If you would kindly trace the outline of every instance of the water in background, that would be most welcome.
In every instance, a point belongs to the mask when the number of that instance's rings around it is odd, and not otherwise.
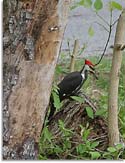
[[[95,55],[100,55],[102,52],[104,48],[106,41],[107,41],[108,33],[103,27],[98,24],[99,23],[103,25],[104,25],[104,23],[91,9],[82,7],[80,6],[75,9],[70,11],[68,22],[64,36],[64,39],[62,45],[62,51],[69,51],[67,44],[68,39],[70,43],[70,50],[74,49],[73,48],[74,40],[77,39],[79,40],[80,47],[87,43],[87,46],[85,50],[82,54],[82,56]],[[108,2],[111,0],[106,0],[104,1],[103,2],[103,9],[100,10],[99,13],[105,20],[109,22],[110,17],[110,13],[107,8],[108,6]],[[116,26],[116,24],[113,28],[112,33],[108,47],[106,53],[107,55],[112,53],[112,49],[109,47],[114,44],[114,38]],[[121,12],[122,11],[114,10],[113,13],[113,21],[117,20]],[[90,37],[88,34],[88,30],[91,25],[94,31],[94,36]],[[121,4],[122,4],[123,8],[125,8],[125,0],[114,0],[116,1]],[[75,0],[76,3],[79,0]]]

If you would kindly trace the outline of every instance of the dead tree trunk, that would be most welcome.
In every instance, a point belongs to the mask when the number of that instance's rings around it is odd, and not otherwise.
[[[4,143],[3,152],[3,159],[37,159],[37,155],[38,151],[37,146],[44,121],[44,119],[49,101],[54,72],[59,53],[62,40],[67,20],[67,17],[69,8],[70,0],[61,0],[59,1],[55,0],[51,1],[45,0],[21,0],[17,1],[14,0],[10,1],[5,1],[4,13],[4,36],[3,40],[4,46],[4,93],[3,126],[3,139]]]
[[[119,137],[118,120],[118,94],[119,78],[121,65],[122,57],[122,50],[125,44],[125,11],[124,9],[119,19],[116,31],[115,41],[114,46],[114,50],[113,54],[112,65],[110,75],[110,80],[109,93],[108,110],[108,127],[109,141],[109,145],[112,146],[118,143],[119,143]]]

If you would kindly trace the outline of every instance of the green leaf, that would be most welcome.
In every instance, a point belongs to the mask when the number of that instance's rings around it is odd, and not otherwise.
[[[86,129],[85,131],[84,129],[83,136],[82,137],[83,141],[87,141],[87,139],[90,133],[90,129]]]
[[[90,8],[92,5],[92,0],[84,0],[84,7]]]
[[[88,151],[91,150],[91,143],[88,139],[85,143],[86,147],[87,147]]]
[[[123,148],[123,144],[118,144],[115,146],[117,150],[119,150]]]
[[[39,160],[47,160],[47,157],[40,154],[38,156]]]
[[[62,104],[60,101],[59,97],[57,93],[53,91],[52,93],[54,101],[54,105],[56,108],[57,109],[61,108]]]
[[[65,149],[66,150],[71,148],[71,142],[69,140],[65,140],[63,143],[63,149]]]
[[[54,84],[52,88],[52,92],[56,92],[58,94],[59,87],[55,84]]]
[[[112,159],[112,157],[110,153],[108,152],[104,152],[102,156],[104,158],[108,159]]]
[[[92,148],[94,148],[98,146],[99,144],[99,142],[92,142],[91,147]]]
[[[115,10],[113,9],[122,10],[122,8],[121,4],[117,3],[119,2],[112,1],[110,2],[109,3],[110,10]]]
[[[63,152],[63,151],[58,145],[54,147],[54,152],[57,154],[59,154]]]
[[[96,111],[95,115],[97,116],[104,115],[106,113],[106,109],[100,109]]]
[[[62,73],[63,73],[63,72],[62,68],[63,70],[62,66],[58,65],[56,67],[56,74],[58,75]],[[57,86],[56,87],[57,89]]]
[[[49,131],[47,127],[45,127],[43,132],[44,134],[44,140],[49,140],[47,141],[51,142],[52,136],[52,135]]]
[[[92,5],[92,0],[81,0],[78,4],[87,8],[90,8]]]
[[[102,0],[96,0],[94,3],[94,7],[97,11],[103,8],[103,5]]]
[[[84,0],[80,0],[82,1],[78,2],[79,5],[84,6]]]
[[[76,148],[76,150],[78,154],[83,154],[86,150],[86,146],[83,144],[79,144]]]
[[[83,103],[84,101],[83,97],[75,96],[69,96],[74,100],[80,102],[78,103]]]
[[[86,110],[88,117],[93,119],[94,118],[94,114],[92,108],[88,107],[86,107]]]
[[[64,136],[66,137],[70,137],[73,133],[73,131],[72,130],[65,127],[65,123],[61,120],[59,120],[58,123],[59,123],[59,127],[63,133]]]
[[[102,155],[98,152],[90,152],[91,156],[91,159],[97,159]]]
[[[112,153],[116,152],[117,151],[115,147],[108,147],[107,150],[108,151]]]
[[[88,30],[88,33],[90,37],[94,36],[94,31],[92,26],[90,26]]]
[[[64,129],[65,127],[65,125],[63,121],[61,120],[59,120],[58,123],[59,123],[59,127]]]

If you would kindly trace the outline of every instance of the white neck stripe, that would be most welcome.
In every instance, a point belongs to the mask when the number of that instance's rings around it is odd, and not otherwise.
[[[83,73],[81,74],[83,79],[85,79],[85,74]]]

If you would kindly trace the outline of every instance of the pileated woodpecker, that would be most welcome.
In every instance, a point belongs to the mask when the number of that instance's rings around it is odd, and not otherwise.
[[[61,101],[67,98],[72,95],[74,95],[79,91],[83,84],[87,79],[88,75],[89,72],[94,74],[96,78],[97,78],[95,74],[94,67],[94,66],[91,61],[87,60],[85,60],[85,63],[82,69],[79,71],[74,72],[70,73],[66,76],[64,78],[58,85],[59,91],[58,89],[58,93],[60,100]],[[54,113],[56,109],[54,105],[53,97],[51,95],[50,102],[51,104],[50,109],[50,113],[48,119],[49,120],[50,120]]]

